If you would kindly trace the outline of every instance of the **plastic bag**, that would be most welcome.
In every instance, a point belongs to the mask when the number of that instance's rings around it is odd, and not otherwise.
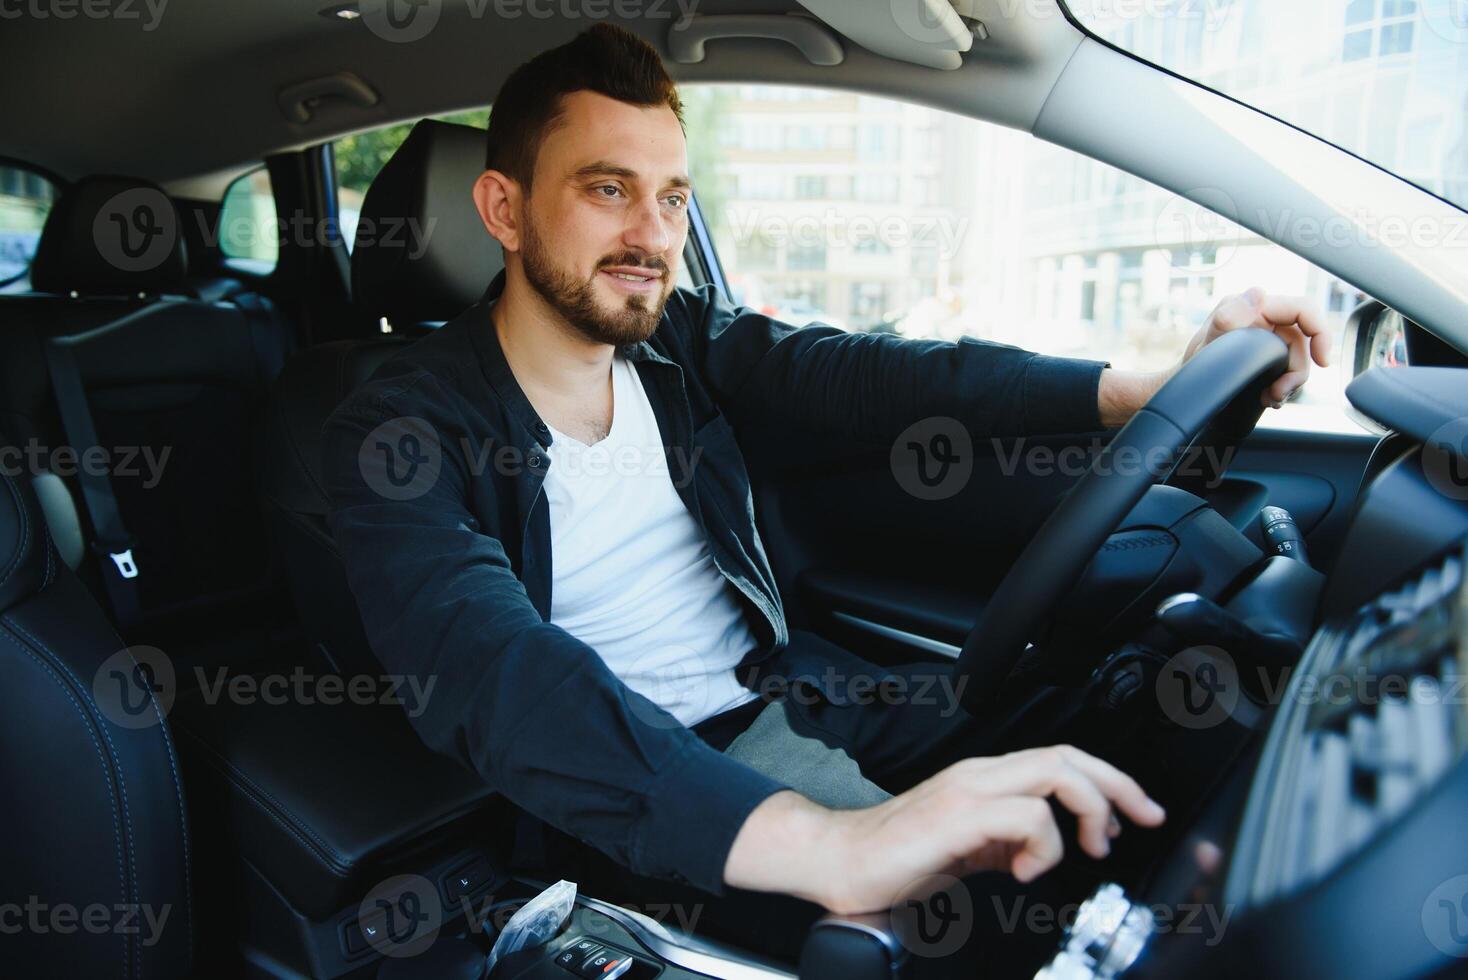
[[[498,960],[522,949],[546,943],[558,933],[573,910],[577,887],[575,883],[562,880],[546,889],[519,909],[506,924],[493,946],[487,958],[487,968],[492,971]]]

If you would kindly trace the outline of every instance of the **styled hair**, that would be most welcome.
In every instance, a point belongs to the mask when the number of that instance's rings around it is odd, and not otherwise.
[[[683,126],[682,107],[674,82],[667,73],[657,50],[632,32],[602,21],[565,44],[541,53],[514,70],[491,105],[487,144],[486,167],[503,172],[529,190],[540,145],[562,119],[563,97],[577,91],[591,91],[628,104],[647,107],[668,106]]]

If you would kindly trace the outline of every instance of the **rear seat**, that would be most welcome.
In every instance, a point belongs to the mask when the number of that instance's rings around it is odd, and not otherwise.
[[[253,480],[265,386],[277,375],[292,347],[291,333],[264,299],[246,293],[216,303],[187,296],[188,262],[177,210],[156,185],[126,177],[89,177],[71,186],[54,207],[42,232],[31,274],[32,293],[0,297],[0,423],[29,455],[25,466],[49,472],[37,482],[59,540],[76,527],[89,548],[70,543],[66,556],[113,614],[129,641],[240,622],[269,607],[276,581]],[[107,535],[93,514],[99,486],[114,499],[120,526],[131,540],[98,542]],[[70,419],[64,421],[52,373],[69,360],[83,397],[74,400]],[[81,470],[99,470],[94,449],[87,465],[75,455],[100,446],[108,463],[88,498]],[[75,423],[78,400],[90,417],[96,439],[80,438]],[[108,559],[130,544],[136,577],[127,578],[125,562]]]

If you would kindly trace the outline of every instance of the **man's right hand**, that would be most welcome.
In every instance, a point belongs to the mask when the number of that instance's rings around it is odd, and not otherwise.
[[[913,882],[932,874],[962,875],[985,870],[1003,870],[1028,883],[1058,864],[1064,847],[1047,798],[1051,796],[1077,816],[1081,848],[1098,860],[1109,853],[1111,840],[1122,831],[1113,806],[1142,827],[1162,824],[1166,813],[1133,779],[1111,765],[1073,747],[1063,745],[1021,751],[998,757],[975,757],[956,763],[906,792],[869,809],[831,811],[789,791],[772,795],[750,814],[732,845],[725,867],[725,881],[733,887],[789,893],[845,914],[886,910],[906,894]]]

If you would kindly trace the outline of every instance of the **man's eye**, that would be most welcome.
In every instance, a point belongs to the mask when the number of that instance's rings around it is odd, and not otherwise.
[[[671,195],[665,199],[672,207],[680,209],[686,207],[686,199],[681,195]]]
[[[603,196],[609,197],[613,197],[620,194],[620,189],[614,185],[601,185],[594,189]],[[609,193],[601,193],[603,192],[611,192]]]

